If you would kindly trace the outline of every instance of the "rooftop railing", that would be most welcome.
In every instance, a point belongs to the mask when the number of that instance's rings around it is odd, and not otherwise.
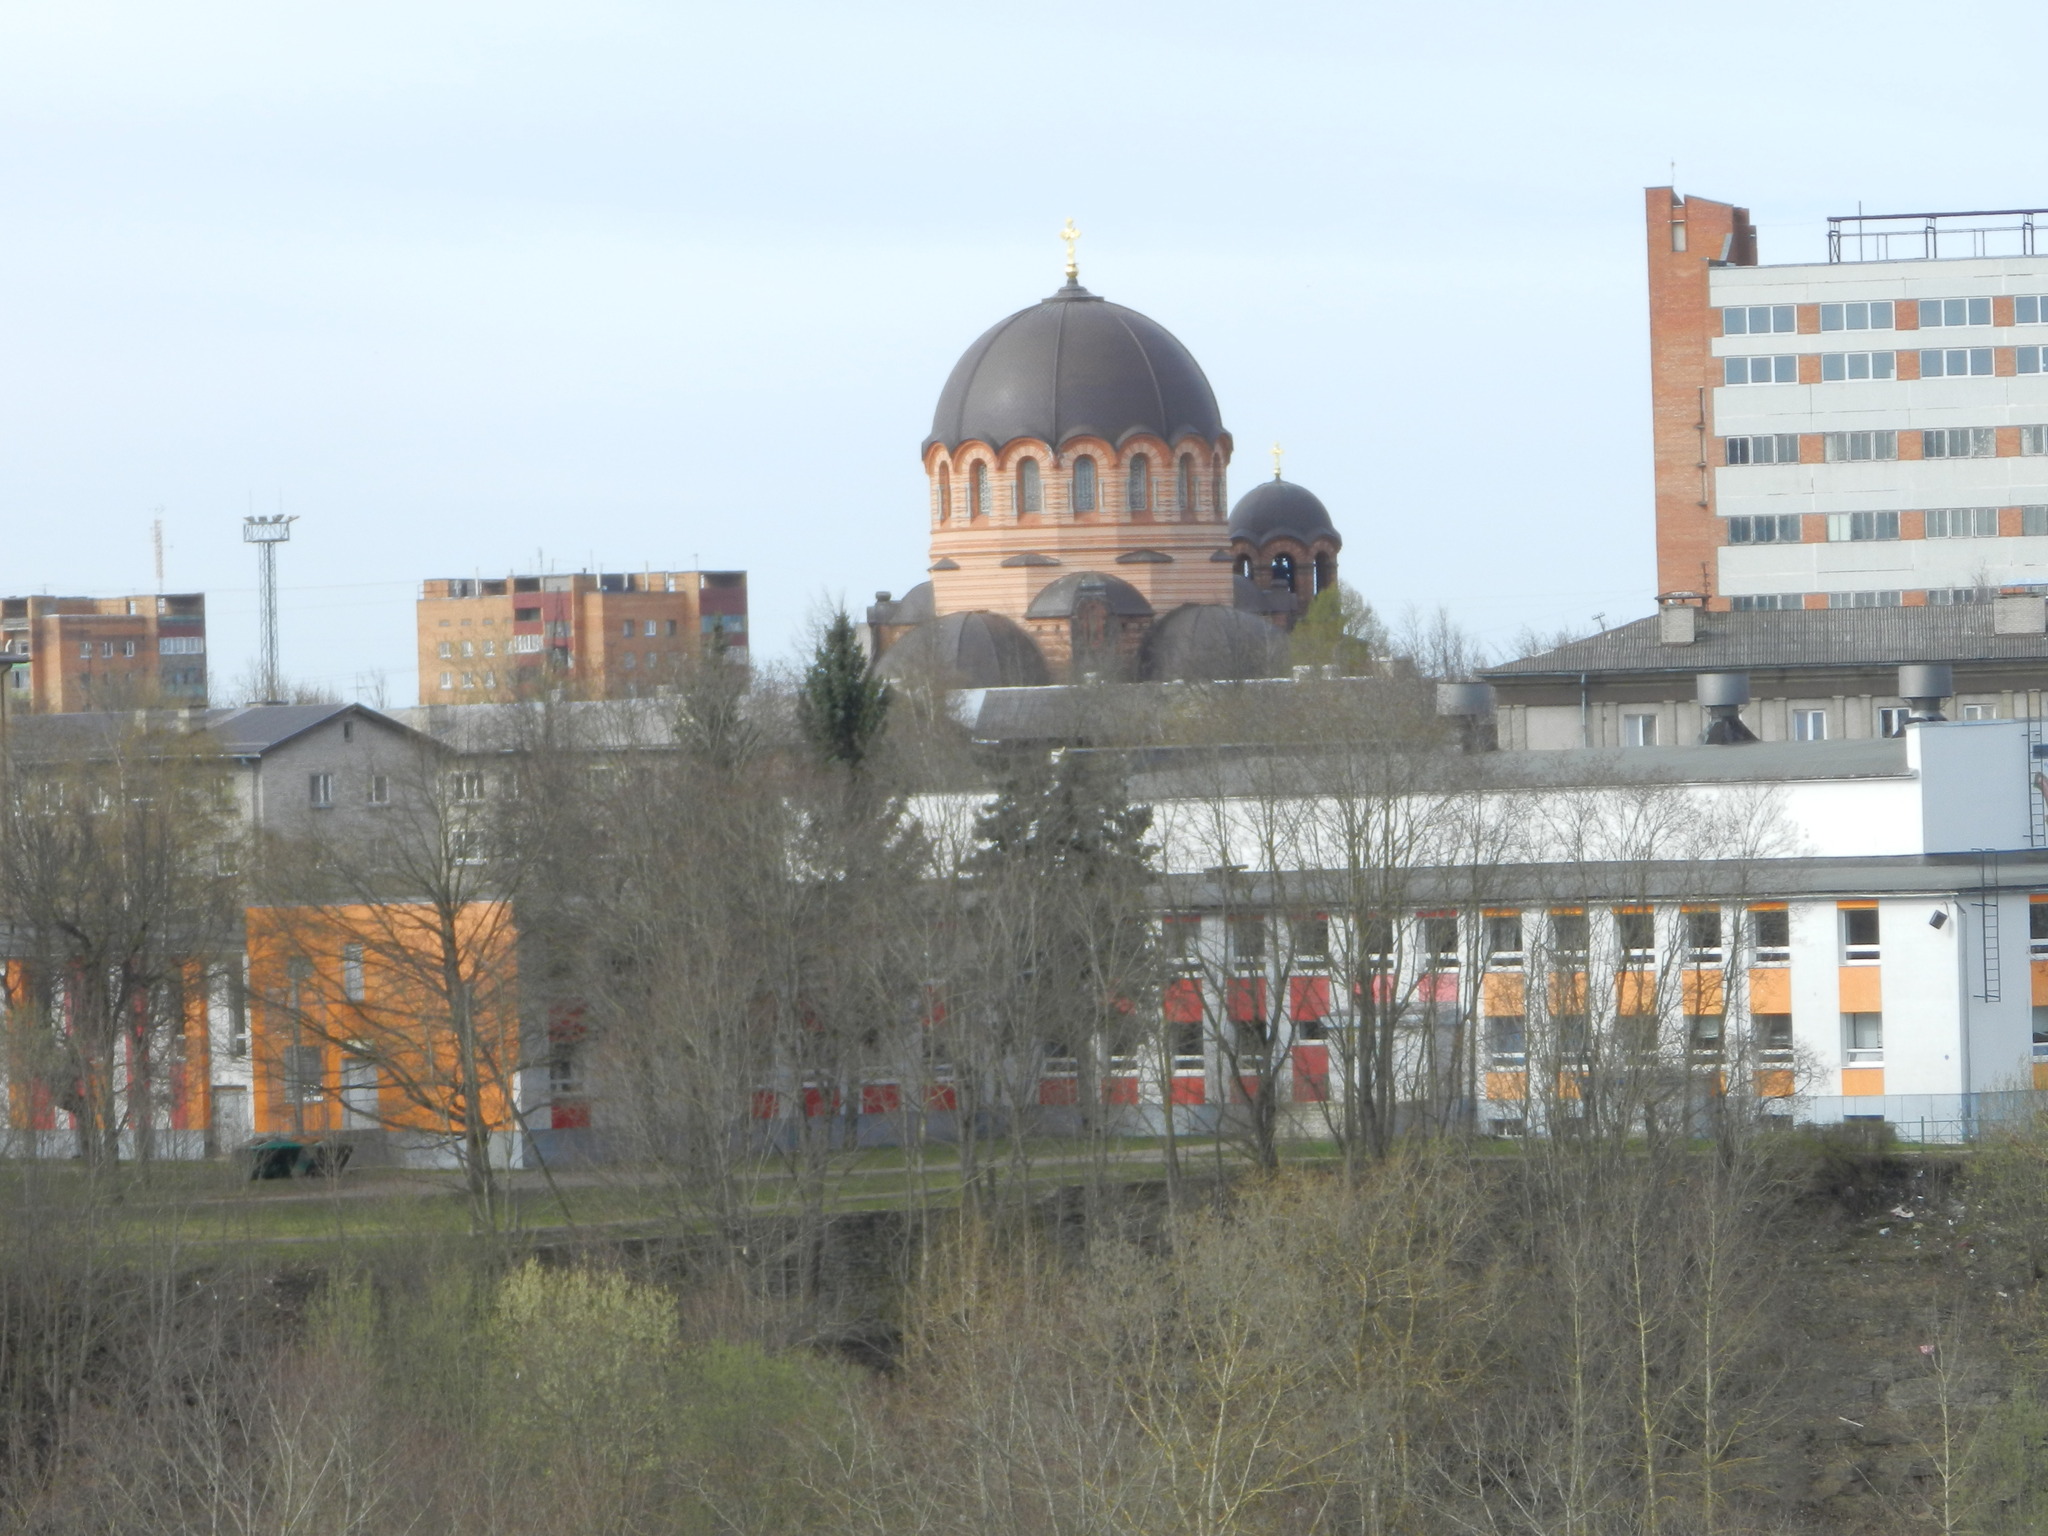
[[[1888,215],[1848,215],[1828,217],[1829,262],[1920,260],[2036,254],[2036,223],[2048,215],[2048,208]]]

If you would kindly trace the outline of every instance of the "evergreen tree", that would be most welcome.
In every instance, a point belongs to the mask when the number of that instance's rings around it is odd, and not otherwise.
[[[822,760],[859,770],[871,743],[883,726],[890,700],[886,684],[876,677],[845,610],[838,611],[819,639],[796,700],[799,726]]]

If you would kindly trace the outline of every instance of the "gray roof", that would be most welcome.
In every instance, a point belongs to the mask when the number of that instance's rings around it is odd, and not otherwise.
[[[1466,753],[1421,750],[1409,756],[1419,786],[1500,792],[1655,784],[1774,783],[1908,777],[1905,741],[1896,737],[1799,743],[1750,743],[1741,745]],[[1251,792],[1308,794],[1354,781],[1357,762],[1339,749],[1323,751],[1250,751],[1213,762],[1186,764],[1162,757],[1156,770],[1132,775],[1133,794],[1145,798]]]
[[[1305,487],[1276,477],[1259,484],[1240,498],[1230,515],[1229,529],[1232,539],[1242,538],[1258,546],[1275,537],[1290,537],[1306,545],[1321,539],[1331,540],[1341,547],[1341,540],[1323,502]]]
[[[1026,618],[1039,619],[1071,617],[1080,603],[1092,598],[1104,602],[1110,614],[1122,617],[1150,617],[1153,607],[1136,588],[1122,579],[1092,571],[1079,571],[1062,576],[1041,589],[1032,599],[1026,610]]]
[[[1207,604],[1182,604],[1157,621],[1144,641],[1140,664],[1147,681],[1215,681],[1270,677],[1286,668],[1287,638],[1270,623],[1238,608]]]
[[[37,761],[87,760],[113,753],[139,732],[204,737],[213,751],[227,757],[257,757],[345,713],[378,723],[398,732],[411,729],[402,722],[357,704],[321,704],[313,705],[264,705],[185,710],[97,711],[11,717],[8,724],[10,750]]]
[[[1174,336],[1146,316],[1104,300],[1072,281],[1052,296],[999,322],[968,347],[944,386],[925,447],[980,440],[998,448],[1018,439],[1037,439],[1057,447],[1072,437],[1091,434],[1117,445],[1133,433],[1151,432],[1171,442],[1189,432],[1212,442],[1224,434],[1213,391],[1197,361]]]
[[[879,676],[892,679],[927,676],[949,687],[990,688],[1040,685],[1049,681],[1048,668],[1033,638],[1011,619],[993,612],[977,610],[950,614],[917,625],[886,650],[875,668]]]
[[[1558,648],[1486,670],[1482,675],[1499,678],[1575,675],[1582,673],[1742,671],[1794,668],[1882,667],[1921,662],[1968,661],[2048,661],[2048,635],[1995,635],[1991,603],[1883,608],[1697,612],[1696,640],[1688,644],[1662,644],[1659,617],[1644,618]]]

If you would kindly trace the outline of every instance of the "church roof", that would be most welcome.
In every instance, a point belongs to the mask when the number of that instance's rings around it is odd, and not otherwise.
[[[942,392],[926,447],[980,440],[996,448],[1025,437],[1057,446],[1078,435],[1098,436],[1116,445],[1135,433],[1150,432],[1170,442],[1188,433],[1212,441],[1224,435],[1219,410],[1207,378],[1190,352],[1172,334],[1146,316],[1098,297],[1073,281],[1048,298],[997,323],[973,343],[956,364]]]
[[[1230,516],[1229,529],[1232,539],[1242,538],[1258,546],[1275,537],[1291,537],[1306,545],[1325,538],[1342,544],[1324,503],[1305,487],[1276,477],[1258,485],[1239,499]]]

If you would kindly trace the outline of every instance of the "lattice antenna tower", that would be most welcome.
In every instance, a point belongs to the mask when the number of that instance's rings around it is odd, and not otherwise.
[[[277,546],[290,539],[290,525],[298,519],[281,513],[271,517],[249,516],[244,519],[243,540],[258,547],[260,648],[259,681],[264,703],[283,703],[279,662],[276,557]]]

